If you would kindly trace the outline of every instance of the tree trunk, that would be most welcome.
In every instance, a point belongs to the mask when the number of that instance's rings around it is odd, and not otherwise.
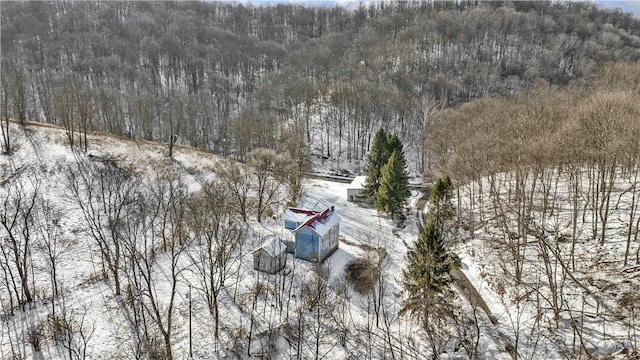
[[[638,210],[637,202],[637,193],[638,177],[640,170],[640,166],[635,166],[635,170],[633,180],[633,184],[631,189],[632,197],[629,212],[629,222],[627,232],[627,239],[625,251],[624,262],[624,266],[627,266],[631,243],[634,218]]]
[[[607,223],[608,225],[610,206],[610,199],[616,177],[616,164],[615,159],[608,168],[601,170],[601,186],[602,196],[600,205],[598,211],[598,215],[601,221],[601,227],[600,244],[604,245],[605,241],[606,231]]]

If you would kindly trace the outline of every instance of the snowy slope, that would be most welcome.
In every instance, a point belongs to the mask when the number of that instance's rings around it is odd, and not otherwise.
[[[499,324],[499,330],[519,346],[518,352],[522,357],[545,358],[571,358],[594,357],[637,358],[640,353],[640,297],[640,268],[636,256],[640,244],[633,240],[633,228],[628,227],[630,214],[639,215],[637,209],[630,209],[633,193],[629,176],[618,175],[611,196],[612,201],[605,239],[602,244],[593,234],[594,213],[584,194],[576,199],[575,246],[573,239],[572,212],[569,173],[549,169],[546,185],[552,191],[547,199],[535,198],[526,220],[528,236],[526,240],[505,236],[506,231],[516,232],[517,213],[512,206],[511,174],[494,175],[494,188],[487,178],[460,188],[461,221],[467,230],[460,233],[465,241],[457,247],[463,264],[463,270],[475,285]],[[628,265],[623,262],[627,236],[632,230]],[[519,283],[516,278],[516,267],[521,266],[522,279]],[[582,172],[582,184],[588,184],[586,172]],[[527,194],[534,185],[529,181],[526,186]],[[474,235],[470,234],[470,223],[474,226]],[[545,204],[551,205],[544,212]],[[493,193],[486,190],[495,188]]]
[[[300,358],[353,359],[428,359],[431,352],[426,335],[412,319],[398,314],[403,297],[401,282],[407,251],[418,235],[417,225],[411,220],[402,228],[367,205],[346,202],[346,183],[307,179],[303,198],[298,206],[318,210],[333,206],[341,218],[339,248],[321,268],[289,256],[286,270],[273,276],[253,271],[252,252],[270,235],[290,236],[281,219],[285,206],[277,207],[274,217],[259,223],[251,221],[245,225],[248,235],[220,295],[220,339],[216,342],[213,335],[214,322],[195,270],[197,245],[189,246],[176,262],[181,271],[176,284],[171,343],[173,358],[188,358],[190,352],[197,359],[267,357],[279,359]],[[526,253],[524,285],[516,285],[509,276],[508,259],[503,258],[506,250],[493,240],[502,232],[497,223],[478,217],[476,202],[473,212],[469,206],[470,196],[478,196],[479,188],[462,187],[459,200],[463,224],[472,215],[475,219],[474,235],[461,229],[458,236],[465,241],[455,247],[462,260],[462,269],[487,304],[493,318],[477,307],[473,308],[457,287],[451,302],[468,319],[477,318],[477,329],[468,323],[449,324],[451,337],[441,349],[441,358],[469,358],[461,341],[477,339],[480,359],[510,359],[508,348],[517,346],[518,356],[537,359],[578,357],[580,340],[586,349],[580,355],[630,357],[638,345],[638,313],[623,313],[618,302],[639,283],[637,265],[620,266],[628,194],[616,193],[620,200],[610,223],[610,240],[603,247],[583,236],[576,244],[576,257],[582,260],[581,270],[571,273],[588,292],[567,275],[562,282],[564,307],[557,327],[545,302],[550,296],[544,278],[544,266],[533,242]],[[76,330],[82,330],[85,340],[75,336],[71,347],[79,352],[86,343],[86,358],[136,358],[137,347],[126,296],[114,296],[112,280],[102,277],[98,249],[89,235],[85,220],[65,185],[68,169],[86,154],[71,152],[62,130],[51,127],[31,126],[11,128],[16,154],[0,157],[0,183],[3,187],[16,172],[39,183],[43,197],[62,215],[57,276],[62,295],[52,298],[47,259],[34,243],[31,276],[36,300],[22,309],[14,304],[12,316],[4,281],[0,279],[0,304],[2,311],[0,338],[0,358],[43,358],[62,359],[83,357],[81,352],[71,354],[52,336],[50,319],[55,305],[57,315],[66,310]],[[174,161],[168,160],[166,145],[96,135],[90,136],[88,153],[94,161],[110,160],[143,173],[172,170],[180,173],[190,192],[198,193],[204,180],[213,178],[223,159],[211,154],[187,148],[175,148]],[[363,256],[378,261],[383,248],[382,280],[374,293],[360,294],[344,284],[345,264]],[[164,312],[171,295],[171,258],[169,253],[159,254],[153,268],[154,290]],[[493,212],[485,183],[485,214]],[[40,336],[39,352],[33,346],[34,328]],[[323,297],[314,302],[313,291],[323,291]],[[561,211],[556,223],[566,224]],[[559,185],[559,199],[567,198]],[[615,189],[629,188],[621,182]],[[590,224],[586,218],[582,235]],[[555,226],[559,232],[566,232],[566,228]],[[420,196],[415,192],[412,204]]]
[[[193,358],[207,359],[216,357],[241,358],[269,353],[276,358],[293,358],[299,351],[301,358],[314,358],[316,353],[326,359],[399,357],[416,359],[427,358],[429,349],[422,339],[424,335],[412,320],[398,316],[402,295],[400,282],[407,247],[417,237],[417,226],[412,222],[398,232],[394,223],[371,208],[346,201],[346,184],[317,180],[307,180],[301,206],[319,210],[333,205],[341,217],[339,249],[324,263],[322,271],[329,276],[320,281],[313,264],[289,257],[287,268],[279,274],[269,275],[254,271],[251,252],[271,233],[290,236],[280,219],[285,206],[268,221],[246,223],[248,235],[239,260],[233,268],[220,295],[220,340],[216,342],[212,334],[213,320],[204,297],[200,291],[191,247],[177,261],[180,269],[175,292],[171,346],[174,358],[188,357],[190,338]],[[135,358],[138,350],[126,295],[114,296],[112,280],[102,277],[99,251],[90,236],[81,212],[69,194],[66,177],[78,158],[90,161],[115,161],[119,166],[135,168],[139,172],[167,171],[171,169],[180,172],[190,191],[198,192],[203,179],[213,177],[221,159],[213,155],[186,148],[176,148],[173,161],[167,160],[167,147],[159,144],[95,135],[89,137],[88,158],[84,153],[70,151],[63,131],[52,127],[30,126],[23,128],[11,126],[15,155],[0,157],[0,179],[6,179],[17,171],[40,182],[41,193],[61,215],[61,241],[58,263],[58,277],[62,295],[53,298],[46,260],[42,252],[33,247],[32,287],[36,289],[36,301],[22,309],[14,305],[12,316],[3,284],[0,299],[3,310],[0,358],[70,358],[68,349],[53,338],[50,318],[54,312],[67,314],[77,332],[69,347],[75,350],[70,357],[105,358]],[[344,267],[351,260],[364,255],[376,260],[380,253],[375,248],[384,248],[388,255],[383,262],[383,290],[374,294],[361,295],[344,286]],[[171,256],[166,252],[157,256],[153,270],[154,290],[163,312],[171,296]],[[309,286],[325,283],[321,319],[308,312]],[[39,352],[35,348],[28,333],[39,334]],[[500,355],[488,334],[485,343]],[[192,315],[189,327],[190,302]]]

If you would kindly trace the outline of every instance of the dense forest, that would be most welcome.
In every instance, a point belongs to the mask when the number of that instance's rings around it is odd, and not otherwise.
[[[409,153],[422,154],[437,112],[489,95],[506,96],[522,93],[539,84],[588,86],[604,63],[621,61],[636,62],[640,57],[640,20],[632,15],[581,2],[561,3],[548,1],[516,2],[407,2],[363,4],[354,9],[289,5],[259,7],[213,2],[1,2],[2,118],[54,123],[66,128],[71,146],[86,149],[86,132],[99,131],[130,137],[188,145],[243,159],[248,152],[261,146],[280,151],[302,147],[337,163],[365,160],[373,133],[381,126],[393,132],[409,145]],[[433,157],[423,156],[410,162],[412,170],[423,171]]]

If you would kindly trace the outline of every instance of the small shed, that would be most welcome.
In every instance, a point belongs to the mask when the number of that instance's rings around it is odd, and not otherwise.
[[[254,269],[260,271],[272,274],[276,273],[285,267],[287,254],[285,245],[278,236],[272,236],[264,242],[262,246],[254,251],[253,254]]]
[[[366,202],[367,200],[365,196],[362,193],[365,187],[366,181],[366,176],[356,176],[349,186],[347,188],[347,201],[352,202]]]

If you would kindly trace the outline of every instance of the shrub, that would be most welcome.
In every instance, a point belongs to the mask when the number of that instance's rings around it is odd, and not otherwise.
[[[350,285],[354,288],[354,290],[361,294],[365,294],[373,290],[375,284],[379,277],[379,268],[372,260],[366,257],[363,257],[352,260],[346,267],[346,279]]]
[[[27,339],[28,343],[32,345],[34,352],[40,352],[42,348],[42,344],[44,337],[44,332],[42,326],[33,326],[28,329],[27,335]]]

